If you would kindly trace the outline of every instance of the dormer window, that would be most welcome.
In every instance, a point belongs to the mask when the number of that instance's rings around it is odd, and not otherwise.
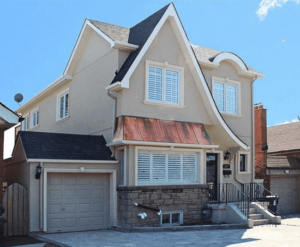
[[[183,82],[183,68],[166,63],[162,63],[147,61],[146,64],[146,95],[144,103],[146,104],[150,104],[174,107],[183,107],[183,89],[184,91]]]

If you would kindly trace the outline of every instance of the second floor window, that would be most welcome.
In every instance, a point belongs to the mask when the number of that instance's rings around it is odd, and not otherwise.
[[[215,101],[218,108],[221,113],[236,114],[238,114],[238,104],[237,85],[223,82],[215,81],[213,85],[213,96]]]
[[[58,120],[67,117],[69,114],[69,92],[67,91],[58,96]]]
[[[179,71],[159,67],[149,66],[148,69],[148,100],[151,101],[169,104],[179,104]]]
[[[30,124],[29,120],[29,116],[25,116],[23,121],[22,124],[22,130],[24,130],[25,131],[29,129],[29,122]]]
[[[39,123],[39,111],[37,110],[33,112],[32,115],[32,125],[33,127],[38,125]]]

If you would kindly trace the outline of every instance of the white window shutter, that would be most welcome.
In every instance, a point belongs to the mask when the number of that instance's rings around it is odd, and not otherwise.
[[[168,157],[168,180],[176,180],[180,181],[181,179],[181,155],[179,154],[169,154]]]
[[[237,112],[237,87],[234,85],[226,85],[226,111],[227,113],[236,114]]]
[[[138,151],[138,184],[141,185],[169,184],[176,184],[197,183],[197,157],[196,153],[178,153],[154,151]]]
[[[165,181],[166,179],[166,155],[162,153],[153,153],[152,156],[152,181],[155,183],[159,181]]]
[[[188,155],[183,155],[183,180],[189,181],[193,182],[193,181],[197,180],[196,174],[197,166],[197,162],[196,155],[192,154],[186,154]]]
[[[148,86],[148,99],[151,100],[158,101],[162,101],[162,69],[154,67],[149,67],[148,70],[149,77]]]
[[[214,89],[213,93],[214,99],[218,108],[220,112],[225,112],[224,105],[224,85],[223,83],[215,82],[214,85]]]
[[[178,90],[178,72],[169,70],[166,70],[165,93],[165,102],[168,103],[178,104],[179,103]]]
[[[150,152],[139,152],[138,155],[138,183],[141,184],[148,184],[150,183],[150,179],[151,163],[150,165],[151,160],[151,156]]]

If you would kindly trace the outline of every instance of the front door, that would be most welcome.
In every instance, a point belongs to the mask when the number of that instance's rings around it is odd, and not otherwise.
[[[206,182],[209,186],[210,194],[210,196],[212,200],[216,200],[217,198],[217,169],[218,166],[217,161],[217,154],[207,153],[206,156],[207,157],[206,162]]]

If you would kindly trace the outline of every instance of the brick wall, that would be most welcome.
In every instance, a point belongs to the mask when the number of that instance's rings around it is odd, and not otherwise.
[[[254,106],[254,119],[255,141],[255,178],[258,179],[264,179],[266,183],[267,181],[268,183],[268,179],[266,175],[267,161],[267,124],[266,113],[266,109],[263,108],[263,104],[258,106]]]
[[[203,203],[208,201],[208,185],[167,185],[165,186],[143,186],[121,187],[117,187],[118,199],[118,227],[123,228],[144,227],[142,226],[153,227],[160,227],[160,218],[155,211],[134,206],[134,202],[147,206],[160,209],[163,211],[168,211],[183,210],[183,224],[186,225],[200,224],[204,222],[201,220]],[[143,212],[147,213],[147,217],[143,220],[136,215]]]
[[[3,157],[4,139],[4,130],[2,129],[0,129],[0,204],[2,204],[3,200],[3,168],[4,164]]]

